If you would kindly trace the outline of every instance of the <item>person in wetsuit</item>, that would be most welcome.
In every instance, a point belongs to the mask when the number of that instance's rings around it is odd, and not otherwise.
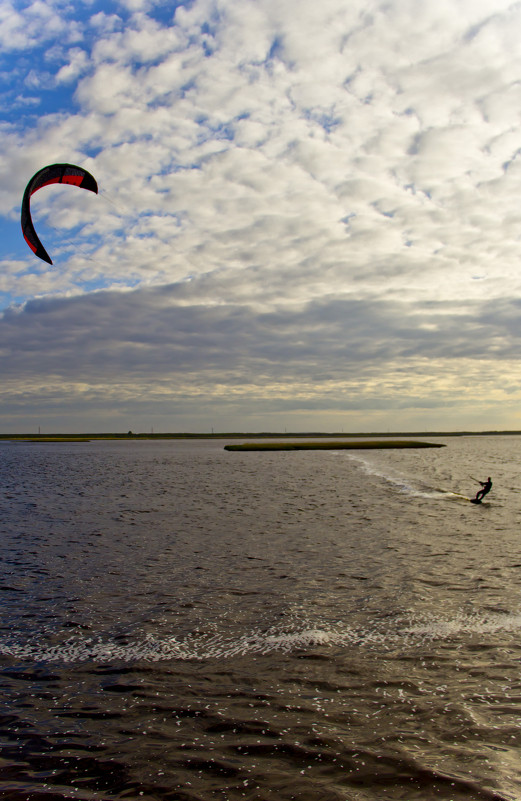
[[[490,490],[492,486],[492,482],[489,476],[486,482],[479,482],[482,488],[478,491],[475,498],[475,502],[480,502],[483,498]]]

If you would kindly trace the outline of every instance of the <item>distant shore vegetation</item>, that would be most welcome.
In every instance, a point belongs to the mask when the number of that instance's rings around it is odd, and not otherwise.
[[[159,433],[134,433],[130,431],[123,433],[89,433],[67,434],[60,433],[38,434],[30,433],[8,434],[0,434],[0,440],[16,440],[36,442],[83,442],[93,440],[168,440],[205,439],[252,439],[256,440],[269,439],[278,440],[299,439],[333,439],[339,442],[360,440],[369,438],[388,441],[395,441],[399,438],[408,441],[413,438],[422,437],[500,436],[521,434],[521,430],[486,430],[484,431],[427,431],[405,432],[330,432],[215,432],[207,433],[203,432]]]

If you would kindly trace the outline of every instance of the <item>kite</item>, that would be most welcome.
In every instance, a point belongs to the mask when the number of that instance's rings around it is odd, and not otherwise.
[[[23,235],[27,243],[36,256],[52,265],[52,261],[39,239],[33,225],[30,208],[30,198],[36,191],[49,184],[58,183],[73,185],[93,192],[98,193],[97,183],[93,176],[83,168],[69,164],[52,164],[41,169],[31,178],[24,192],[21,211],[21,223]]]

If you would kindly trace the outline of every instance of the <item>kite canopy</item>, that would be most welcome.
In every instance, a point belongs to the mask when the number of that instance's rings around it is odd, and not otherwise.
[[[27,243],[35,255],[52,265],[52,261],[36,234],[31,217],[30,204],[30,198],[38,190],[45,186],[55,183],[69,184],[97,193],[98,189],[97,183],[93,176],[83,168],[69,164],[53,164],[43,168],[34,175],[28,183],[24,193],[21,211],[21,223],[23,235]]]

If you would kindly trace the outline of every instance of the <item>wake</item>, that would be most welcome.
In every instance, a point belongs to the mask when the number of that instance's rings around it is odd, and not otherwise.
[[[512,613],[494,612],[484,614],[459,612],[452,616],[404,616],[396,618],[392,626],[376,621],[366,626],[351,626],[347,624],[328,625],[315,622],[304,623],[292,630],[276,628],[254,630],[235,635],[217,634],[205,636],[195,635],[158,637],[152,634],[130,638],[123,643],[111,638],[75,636],[53,646],[38,639],[23,644],[12,639],[0,640],[0,656],[26,662],[71,664],[85,662],[108,663],[121,663],[226,659],[255,655],[286,654],[317,649],[344,648],[374,649],[390,651],[420,648],[429,643],[480,637],[488,637],[502,633],[517,634],[521,631],[521,611]]]
[[[349,455],[349,459],[358,463],[366,474],[371,475],[375,475],[394,487],[401,493],[412,497],[432,500],[455,501],[463,501],[467,503],[471,501],[471,497],[465,495],[451,490],[432,486],[425,482],[415,480],[393,472],[382,466],[378,466],[363,457]]]

